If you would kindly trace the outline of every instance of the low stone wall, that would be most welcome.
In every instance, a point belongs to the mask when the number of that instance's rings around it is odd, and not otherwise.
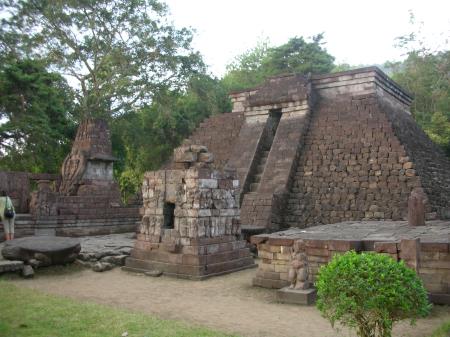
[[[83,220],[79,219],[75,216],[67,216],[51,217],[38,220],[33,219],[29,214],[17,214],[15,221],[15,238],[37,235],[49,235],[77,237],[95,235],[105,235],[110,234],[136,232],[141,220],[137,208],[123,208],[118,212],[112,213],[107,217],[93,217]],[[0,242],[4,240],[4,234],[3,225],[0,221]]]
[[[353,239],[346,235],[352,231],[352,226],[359,227],[365,227],[363,222],[355,223],[349,225],[347,233],[343,232],[341,228],[331,225],[312,227],[310,232],[291,229],[283,232],[256,235],[251,238],[251,242],[257,245],[260,260],[257,273],[253,281],[253,285],[268,288],[278,289],[289,285],[288,276],[291,261],[292,247],[297,240],[302,240],[307,257],[309,272],[309,282],[315,282],[320,267],[328,263],[334,255],[344,253],[350,250],[354,250],[358,252],[373,251],[389,255],[397,261],[403,260],[406,264],[417,272],[430,294],[430,299],[436,303],[450,304],[450,247],[449,238],[450,228],[449,223],[438,222],[431,226],[409,227],[403,222],[393,222],[382,224],[381,230],[369,232],[363,230],[359,232],[355,230]],[[386,231],[384,226],[393,226],[392,231]],[[420,231],[427,234],[417,235]],[[377,222],[371,223],[376,227]]]
[[[252,243],[257,244],[258,250],[258,257],[261,258],[256,276],[253,280],[253,285],[268,288],[278,289],[289,285],[288,276],[291,261],[292,247],[294,242],[299,239],[269,238],[266,242],[261,235],[252,237]],[[308,259],[309,275],[309,281],[314,282],[320,267],[328,263],[334,254],[340,254],[353,249],[359,251],[361,247],[360,241],[327,240],[328,241],[318,240],[305,240],[305,251]]]

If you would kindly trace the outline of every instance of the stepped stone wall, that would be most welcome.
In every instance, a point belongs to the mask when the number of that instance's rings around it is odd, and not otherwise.
[[[227,162],[233,149],[243,123],[244,119],[242,112],[234,112],[232,113],[226,113],[210,117],[203,122],[198,127],[185,143],[200,145],[205,145],[214,156],[214,166],[217,168],[223,168]]]
[[[391,99],[385,98],[379,100],[380,109],[386,113],[388,119],[391,124],[396,136],[404,147],[407,154],[410,159],[414,164],[414,168],[429,199],[431,210],[438,218],[450,218],[450,160],[437,145],[432,142],[431,140],[417,124],[409,113],[396,102]]]
[[[414,164],[408,156],[404,147],[396,137],[394,130],[386,115],[381,109],[376,94],[352,95],[347,94],[334,99],[322,98],[314,111],[310,127],[291,189],[285,221],[288,226],[301,227],[321,223],[333,223],[350,220],[392,219],[399,220],[406,216],[407,208],[407,200],[413,188],[420,186],[420,180],[414,169]]]

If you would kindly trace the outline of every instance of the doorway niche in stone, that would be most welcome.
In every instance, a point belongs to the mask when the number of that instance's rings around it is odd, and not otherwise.
[[[164,204],[163,211],[164,221],[163,228],[166,229],[174,229],[174,220],[175,218],[174,213],[175,209],[175,205],[174,203],[166,202]]]

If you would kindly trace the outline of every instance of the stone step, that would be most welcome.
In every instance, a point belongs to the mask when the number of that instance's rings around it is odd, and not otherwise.
[[[262,176],[262,174],[256,174],[254,177],[254,183],[260,183]]]
[[[0,274],[8,272],[13,272],[22,270],[24,265],[23,261],[11,260],[4,260],[0,259]]]
[[[257,171],[256,169],[257,174],[263,173],[265,168],[265,164],[261,164],[257,166]]]
[[[259,184],[260,183],[251,183],[250,186],[249,190],[251,191],[249,192],[256,192],[258,188]]]
[[[28,213],[17,213],[16,215],[16,219],[32,219],[32,215]]]

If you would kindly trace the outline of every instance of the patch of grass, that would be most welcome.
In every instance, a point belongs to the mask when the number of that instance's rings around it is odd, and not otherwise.
[[[442,325],[437,329],[436,329],[430,337],[450,337],[450,320]]]
[[[128,337],[162,337],[166,336],[195,337],[201,336],[208,337],[231,336],[200,327],[188,326],[179,322],[158,319],[147,315],[112,308],[96,304],[79,302],[66,298],[43,294],[29,289],[20,288],[4,281],[0,281],[0,336],[5,337],[121,337],[124,332],[128,332]],[[179,310],[184,310],[181,306]]]

